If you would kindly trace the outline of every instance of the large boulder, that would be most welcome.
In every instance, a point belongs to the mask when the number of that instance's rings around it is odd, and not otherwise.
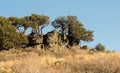
[[[50,47],[48,48],[53,48],[58,46],[59,34],[56,30],[54,30],[52,31],[47,33],[44,37],[44,42],[45,46]]]
[[[42,35],[38,34],[32,33],[29,35],[29,45],[36,45],[43,44],[43,35],[41,34]]]

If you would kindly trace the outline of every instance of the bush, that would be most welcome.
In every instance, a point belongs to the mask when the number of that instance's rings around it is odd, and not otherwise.
[[[96,45],[95,49],[98,51],[104,51],[105,49],[105,47],[100,43],[97,45]]]
[[[88,47],[89,46],[86,45],[82,46],[81,50],[82,49],[88,49]]]

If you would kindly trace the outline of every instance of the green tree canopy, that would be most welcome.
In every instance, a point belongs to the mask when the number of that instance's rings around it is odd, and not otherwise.
[[[29,18],[30,18],[30,16],[26,16],[21,18],[20,17],[19,21],[23,28],[24,28],[23,32],[25,35],[26,30],[30,27],[32,23]]]
[[[60,29],[61,33],[61,34],[65,34],[67,31],[67,18],[64,16],[60,16],[62,17],[58,17],[52,22],[52,26],[56,28],[54,29]]]
[[[9,23],[4,22],[3,24],[0,24],[0,48],[5,49],[7,49],[15,47],[15,43],[17,39],[15,38],[19,36],[18,35],[15,28]],[[7,22],[9,22],[8,20]],[[12,32],[12,33],[11,34],[11,32]]]
[[[41,33],[42,35],[42,30],[45,26],[49,24],[50,21],[48,16],[40,15],[36,14],[32,14],[30,17],[30,21],[32,21],[32,25],[31,25],[33,29],[34,34],[35,33],[39,33],[41,29]]]
[[[10,20],[11,24],[15,26],[20,33],[21,33],[21,32],[25,34],[25,32],[31,25],[31,21],[29,19],[30,16],[26,16],[21,18],[15,17],[9,17],[9,22]],[[21,30],[22,27],[24,30]]]
[[[9,19],[4,17],[0,17],[0,49],[8,49],[18,47],[22,47],[20,46],[24,43],[27,43],[28,42],[26,37],[17,32],[16,28],[12,25],[11,21],[9,21]]]
[[[10,22],[13,26],[15,26],[19,33],[20,31],[21,33],[20,27],[22,27],[22,25],[20,21],[20,18],[16,17],[10,17],[8,18]]]
[[[76,41],[78,45],[80,40],[81,40],[89,42],[89,41],[93,41],[93,31],[88,30],[84,28],[83,24],[80,22],[76,16],[66,16],[68,17],[63,16],[61,17],[59,17],[55,19],[52,23],[52,26],[56,28],[56,29],[60,29],[62,32],[62,34],[68,33],[67,34],[69,38],[70,43],[73,44],[71,42],[75,43]],[[64,38],[63,36],[62,38]]]

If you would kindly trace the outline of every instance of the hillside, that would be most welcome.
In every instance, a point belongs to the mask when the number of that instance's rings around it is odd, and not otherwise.
[[[120,53],[114,52],[103,52],[95,51],[88,49],[80,49],[79,46],[75,46],[70,49],[64,48],[64,47],[57,51],[39,50],[34,49],[29,47],[30,48],[22,49],[12,49],[8,51],[2,50],[0,53],[0,73],[120,73]]]

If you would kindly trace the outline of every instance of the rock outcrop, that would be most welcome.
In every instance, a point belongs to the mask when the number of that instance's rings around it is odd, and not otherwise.
[[[29,44],[30,46],[34,46],[38,47],[39,45],[39,48],[43,48],[44,47],[43,44],[44,46],[43,41],[43,35],[41,34],[42,35],[33,33],[31,34],[30,34],[28,38],[29,40]]]
[[[44,36],[44,41],[43,41],[45,45],[46,46],[52,48],[57,46],[58,44],[59,37],[59,33],[55,30],[54,30],[50,32],[49,32],[45,35]]]
[[[68,45],[68,44],[65,40],[63,41],[60,34],[55,30],[54,30],[50,32],[49,32],[46,34],[45,35],[41,34],[42,35],[33,33],[29,35],[29,45],[32,46],[36,46],[38,48],[42,48],[40,49],[44,48],[45,49],[50,48],[48,49],[52,48],[50,49],[55,50],[61,47]],[[65,37],[67,36],[65,35],[64,35]]]

